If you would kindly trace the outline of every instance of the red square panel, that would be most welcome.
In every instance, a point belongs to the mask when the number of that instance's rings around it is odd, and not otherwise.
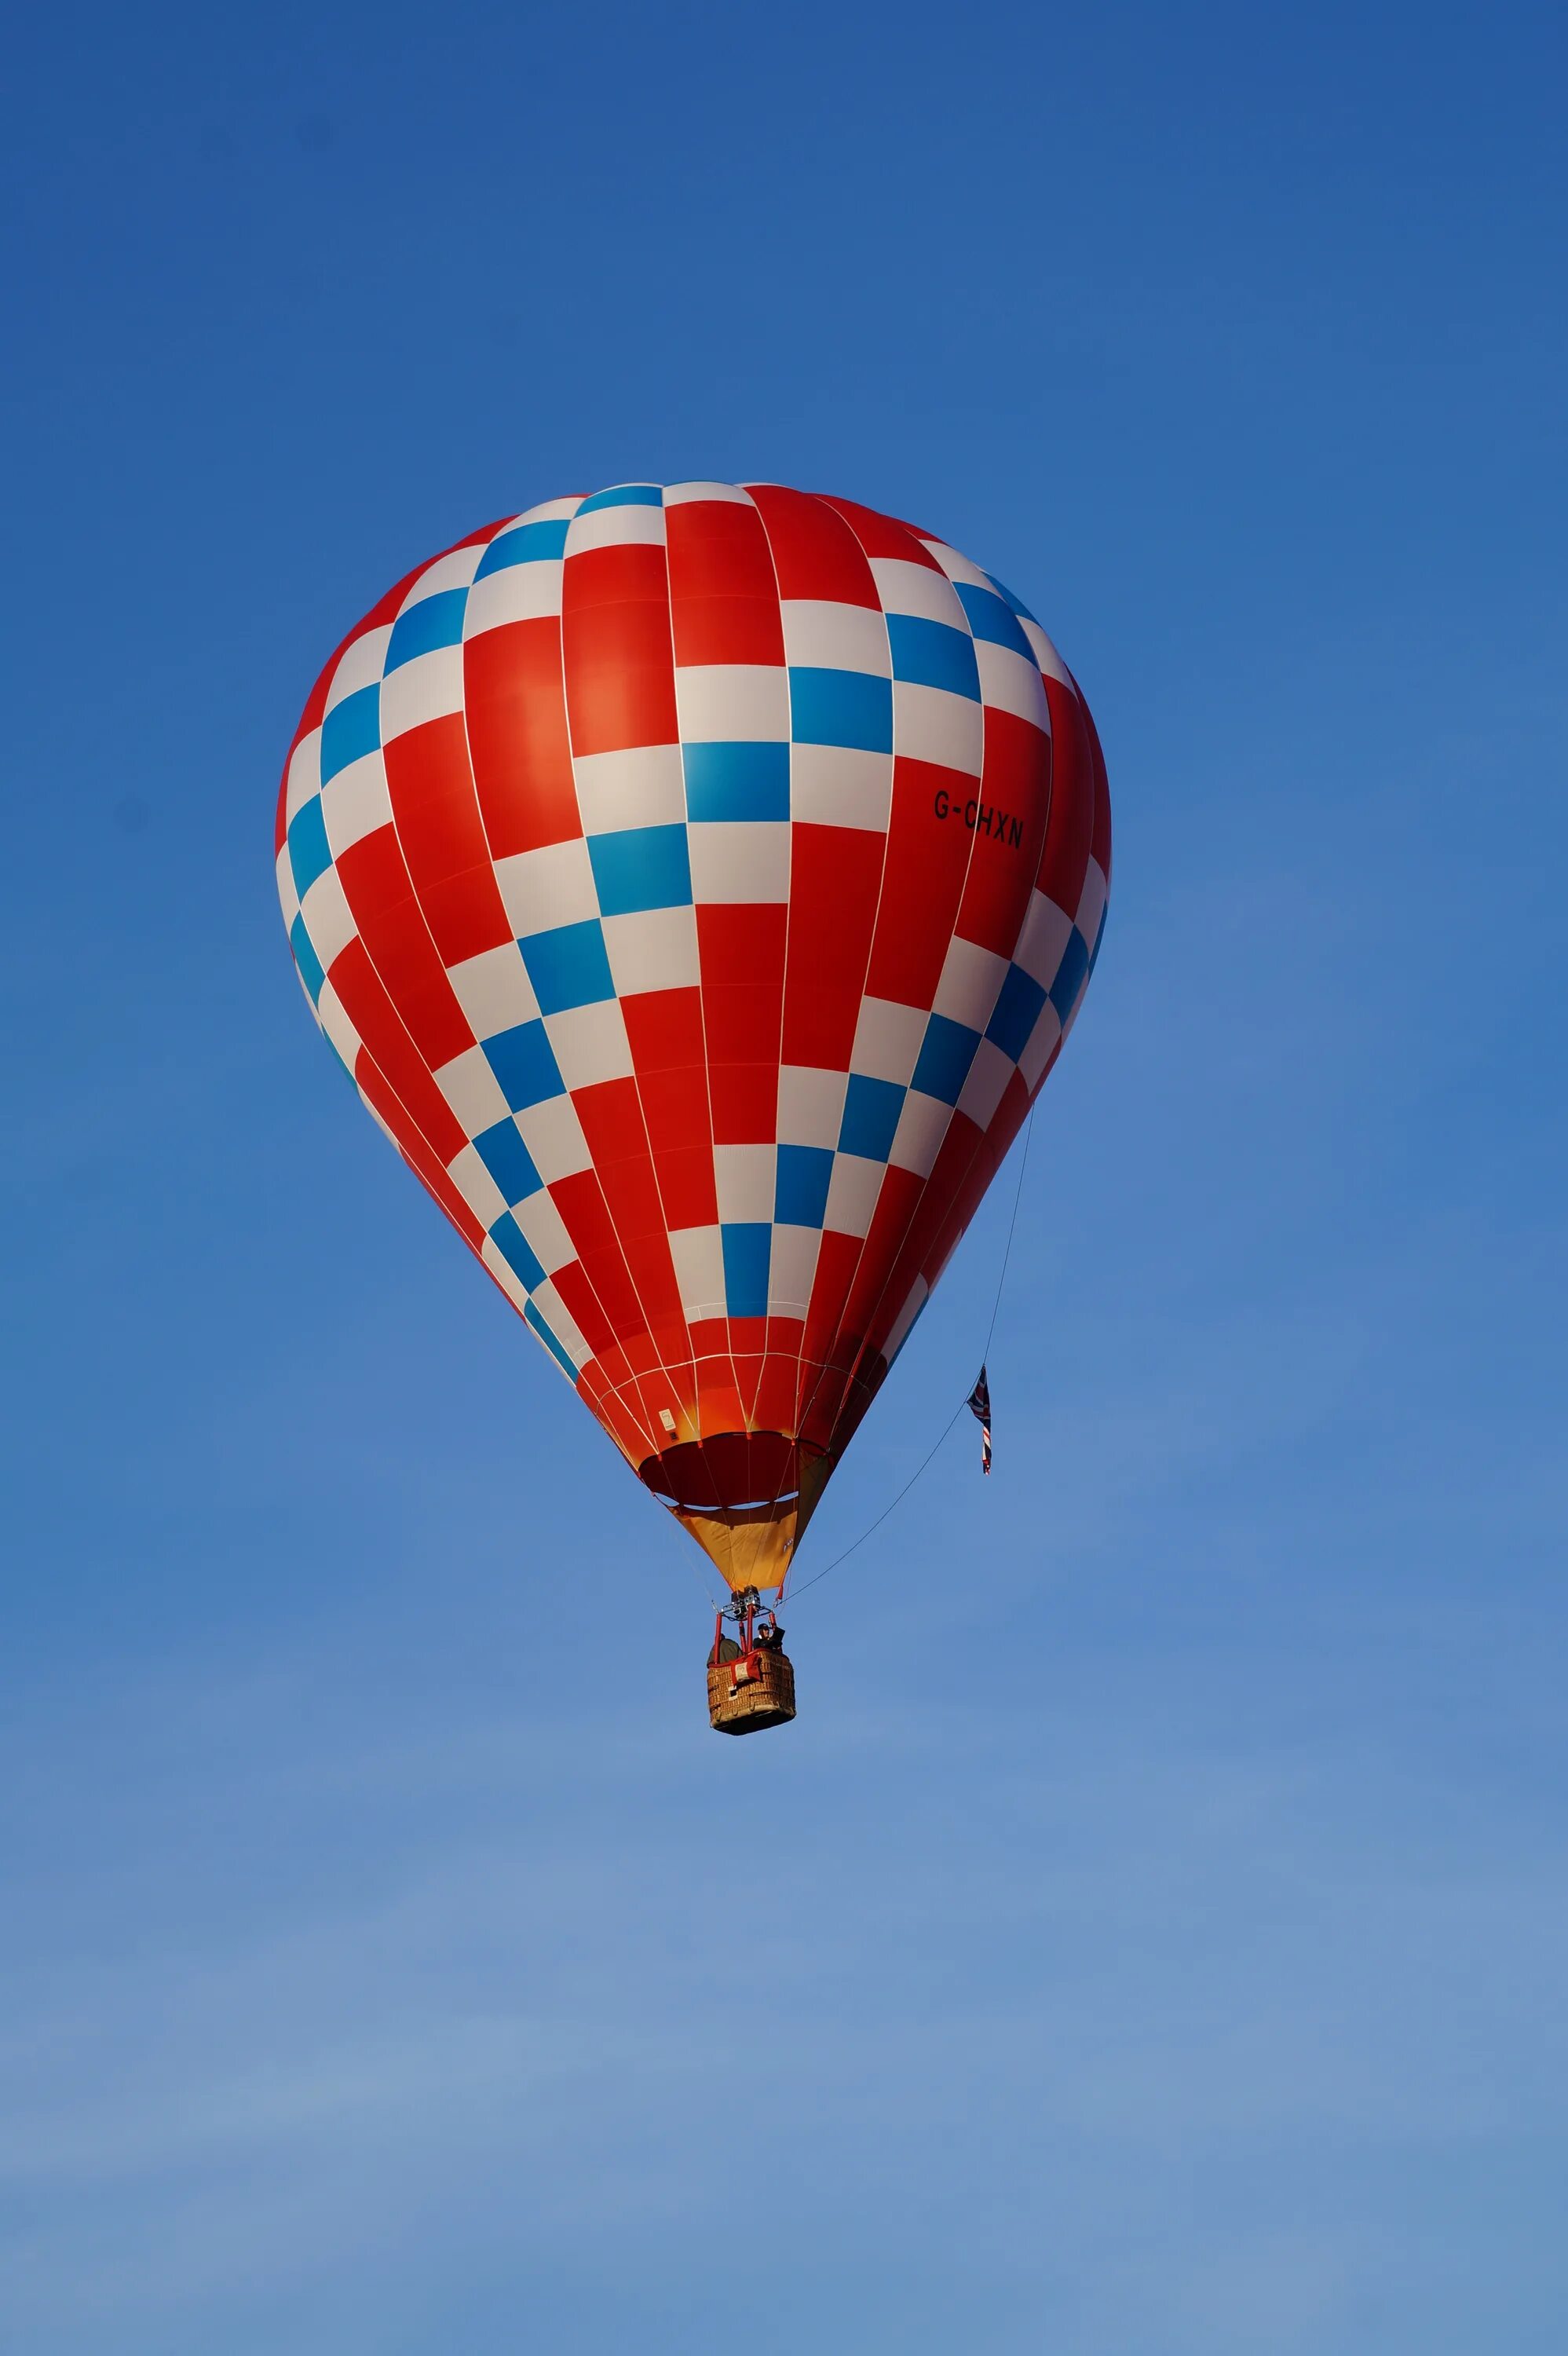
[[[748,486],[766,530],[782,599],[843,602],[880,611],[880,602],[863,548],[847,523],[826,501],[804,493],[773,486]]]
[[[568,736],[559,619],[548,617],[512,623],[478,635],[464,648],[465,722],[477,796],[492,856],[499,859],[576,837],[581,832]]]

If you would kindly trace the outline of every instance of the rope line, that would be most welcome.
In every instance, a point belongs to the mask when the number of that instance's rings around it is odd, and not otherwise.
[[[1024,1136],[1024,1143],[1012,1211],[991,1317],[982,1355],[982,1371],[988,1360],[989,1350],[997,1324],[1014,1239],[1031,1140],[1038,1096],[1030,1108]]]
[[[865,1543],[901,1503],[926,1471],[969,1406],[967,1392],[918,1467],[886,1507],[849,1546],[809,1579],[787,1593],[792,1609],[799,1597],[823,1580]],[[982,1368],[986,1365],[996,1329],[1016,1230],[1033,1127],[1035,1105],[1031,1105],[1025,1130],[1024,1143],[1009,1226],[991,1315],[982,1355]],[[782,1607],[785,1591],[781,1586],[778,1601]]]

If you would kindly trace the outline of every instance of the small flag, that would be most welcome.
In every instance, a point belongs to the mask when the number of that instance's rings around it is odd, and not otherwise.
[[[987,1371],[984,1365],[966,1404],[981,1426],[982,1433],[982,1472],[988,1476],[992,1464],[991,1408]]]

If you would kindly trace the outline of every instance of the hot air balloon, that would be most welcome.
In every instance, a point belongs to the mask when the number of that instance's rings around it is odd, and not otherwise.
[[[1088,706],[1041,627],[1003,584],[931,534],[852,502],[767,485],[620,485],[491,523],[405,576],[348,634],[315,684],[287,761],[277,816],[277,880],[297,969],[319,1023],[371,1114],[650,1492],[704,1549],[731,1590],[737,1639],[718,1633],[708,1667],[713,1723],[744,1730],[794,1715],[793,1680],[762,1591],[778,1593],[821,1495],[1060,1052],[1102,938],[1111,860],[1106,772]]]

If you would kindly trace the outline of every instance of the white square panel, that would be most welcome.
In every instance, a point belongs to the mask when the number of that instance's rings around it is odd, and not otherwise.
[[[510,1118],[510,1107],[481,1048],[476,1045],[455,1057],[434,1072],[435,1082],[452,1110],[471,1138]]]
[[[683,740],[691,744],[787,740],[789,734],[788,672],[782,663],[774,666],[721,664],[677,667],[675,677],[679,727]]]
[[[973,586],[994,590],[994,584],[986,573],[970,561],[945,544],[927,538],[923,543],[951,580]]]
[[[670,1231],[668,1239],[684,1312],[688,1323],[706,1318],[721,1317],[727,1313],[720,1228],[715,1225]]]
[[[929,1022],[929,1011],[869,997],[861,1001],[850,1062],[851,1072],[909,1086]]]
[[[328,867],[305,893],[300,906],[308,937],[324,970],[327,970],[348,942],[357,937],[357,928],[336,867]]]
[[[349,764],[329,779],[322,793],[322,812],[329,843],[336,859],[362,839],[393,821],[383,756],[378,748]]]
[[[1028,1088],[1033,1093],[1061,1038],[1061,1026],[1054,1007],[1048,1000],[1042,1007],[1019,1061],[1019,1068]]]
[[[983,765],[984,723],[981,702],[941,690],[896,680],[893,686],[894,747],[899,755],[978,777]]]
[[[478,1040],[484,1041],[539,1016],[539,1005],[520,952],[514,943],[505,944],[447,969],[448,979]]]
[[[400,608],[401,614],[433,594],[455,589],[469,587],[488,544],[475,541],[448,552],[427,567],[411,583]]]
[[[1091,857],[1087,863],[1083,886],[1075,917],[1076,926],[1092,952],[1097,939],[1107,892],[1105,876],[1097,861]]]
[[[560,1344],[580,1370],[592,1355],[589,1345],[551,1280],[548,1277],[537,1290],[534,1296],[535,1307]]]
[[[698,904],[755,904],[784,902],[788,899],[790,871],[790,828],[787,821],[730,821],[692,824],[688,830],[693,897]]]
[[[520,1313],[528,1305],[529,1295],[527,1289],[487,1232],[481,1247],[480,1256],[485,1266],[507,1298]]]
[[[1071,919],[1045,894],[1037,890],[1033,891],[1012,959],[1048,991],[1053,982],[1072,927]]]
[[[345,648],[339,658],[325,702],[325,713],[329,713],[350,695],[380,680],[391,633],[390,624],[366,630]]]
[[[562,1094],[536,1104],[515,1117],[518,1130],[543,1182],[548,1185],[592,1168],[592,1160],[581,1122],[570,1095]]]
[[[1019,616],[1020,626],[1034,653],[1040,669],[1047,678],[1055,680],[1071,689],[1075,689],[1071,674],[1048,636],[1037,624]]]
[[[544,1018],[545,1030],[567,1089],[585,1089],[610,1080],[629,1078],[634,1069],[624,1021],[618,1001],[613,999],[571,1009]]]
[[[793,666],[856,671],[886,678],[891,677],[891,653],[885,620],[880,610],[832,601],[783,600],[780,606],[787,663]]]
[[[755,506],[749,493],[736,486],[709,481],[692,481],[664,487],[663,503],[666,509],[683,504],[712,501]]]
[[[837,1154],[829,1185],[825,1224],[827,1230],[863,1237],[867,1232],[883,1183],[885,1164],[863,1157]]]
[[[362,1042],[329,979],[323,986],[315,1011],[322,1029],[349,1071],[353,1073]]]
[[[487,1232],[508,1207],[502,1192],[472,1143],[466,1144],[447,1166],[447,1173],[464,1201]]]
[[[957,937],[950,944],[932,1010],[982,1033],[990,1021],[1009,962],[989,950]]]
[[[981,1038],[955,1108],[976,1123],[982,1130],[987,1128],[1015,1068],[1013,1062],[995,1042]]]
[[[1050,734],[1049,704],[1042,679],[1035,664],[1013,649],[979,638],[975,645],[983,703],[1017,715]]]
[[[918,616],[946,624],[968,634],[968,625],[958,595],[944,573],[910,561],[872,557],[870,566],[884,609],[891,614]]]
[[[292,860],[286,840],[275,861],[275,874],[285,930],[291,930],[299,911],[299,900],[293,875]]]
[[[585,836],[684,821],[686,814],[683,766],[678,744],[639,747],[574,757],[573,769]]]
[[[380,691],[380,734],[383,746],[427,721],[462,712],[464,701],[464,675],[461,644],[438,648],[400,665],[383,679]]]
[[[603,919],[603,932],[616,994],[623,999],[642,993],[698,986],[700,977],[695,913],[690,905],[629,914]]]
[[[547,1187],[541,1187],[512,1209],[515,1221],[546,1271],[550,1276],[577,1258],[576,1249],[560,1212]]]
[[[768,1305],[769,1314],[804,1318],[807,1315],[821,1240],[821,1229],[783,1224],[773,1227],[770,1260]]]
[[[776,1175],[776,1149],[771,1144],[718,1145],[713,1148],[718,1213],[720,1223],[771,1223],[773,1217]]]
[[[596,509],[575,514],[569,526],[565,552],[567,562],[576,556],[598,549],[632,544],[664,546],[667,536],[662,507],[638,503]]]
[[[559,559],[542,559],[503,567],[477,581],[469,594],[464,612],[464,641],[512,622],[560,616],[561,602],[562,562]]]
[[[597,917],[598,900],[586,843],[581,837],[496,861],[495,872],[507,916],[518,938]]]
[[[320,790],[320,752],[321,730],[317,726],[302,737],[290,757],[284,804],[286,821],[291,823],[304,803]]]
[[[848,1080],[847,1073],[811,1067],[785,1066],[780,1067],[778,1085],[777,1135],[779,1142],[836,1148],[842,1123]]]
[[[581,505],[584,493],[539,503],[512,519],[507,529],[534,522],[571,519]]]
[[[906,1096],[890,1153],[890,1162],[923,1178],[928,1177],[950,1123],[951,1108],[944,1101],[912,1090]]]
[[[791,812],[797,821],[886,832],[891,811],[893,767],[891,755],[857,749],[795,744],[791,750]]]

